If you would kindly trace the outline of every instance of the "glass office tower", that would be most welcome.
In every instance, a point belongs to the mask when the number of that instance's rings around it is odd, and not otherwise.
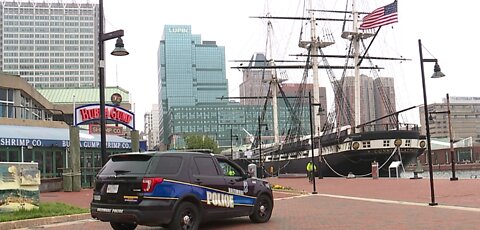
[[[164,120],[168,112],[172,107],[185,106],[196,106],[205,105],[215,106],[227,104],[227,100],[220,100],[221,97],[228,97],[228,82],[226,78],[225,57],[225,47],[217,45],[215,41],[202,41],[200,35],[192,34],[190,25],[165,25],[162,39],[159,46],[158,53],[158,77],[159,101],[160,111],[162,115],[160,122],[160,134],[163,138],[164,142],[168,142],[167,138],[171,135],[169,130],[165,130]]]

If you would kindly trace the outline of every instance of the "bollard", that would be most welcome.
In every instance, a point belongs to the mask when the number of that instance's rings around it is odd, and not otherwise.
[[[420,173],[423,173],[424,171],[422,165],[421,167],[421,163],[419,159],[417,157],[417,161],[416,166],[414,172],[413,171],[414,176],[409,179],[422,179],[422,177],[417,175]]]
[[[66,169],[65,168],[62,174],[63,180],[63,191],[66,192],[72,192],[72,184],[73,174],[71,169],[69,168]]]
[[[372,178],[374,179],[378,179],[379,175],[378,176],[379,172],[378,167],[378,162],[374,161],[373,161],[371,166],[372,168]]]

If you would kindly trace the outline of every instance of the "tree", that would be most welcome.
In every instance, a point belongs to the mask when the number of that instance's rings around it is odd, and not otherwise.
[[[216,143],[213,139],[208,136],[204,135],[196,134],[185,134],[184,138],[186,145],[186,149],[208,149],[212,150],[215,154],[219,153],[218,145]]]

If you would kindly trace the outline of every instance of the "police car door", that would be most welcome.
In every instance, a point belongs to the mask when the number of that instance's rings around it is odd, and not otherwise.
[[[255,201],[255,197],[249,195],[254,193],[253,189],[252,184],[249,184],[249,180],[246,179],[245,175],[240,168],[226,160],[217,158],[222,172],[226,182],[228,192],[234,196],[234,200],[235,210],[237,215],[244,215],[248,213],[253,206]]]
[[[225,190],[226,186],[224,178],[220,174],[212,157],[207,155],[208,156],[193,156],[192,164],[191,168],[192,172],[192,184],[194,185],[192,191],[201,201],[206,215],[222,213],[225,212],[225,208],[229,208],[233,202],[233,197],[229,197]]]

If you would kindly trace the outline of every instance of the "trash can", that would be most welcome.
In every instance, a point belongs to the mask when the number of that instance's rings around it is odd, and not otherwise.
[[[73,173],[72,176],[73,177],[72,184],[72,190],[73,192],[77,192],[81,191],[82,186],[81,185],[81,173],[79,172],[75,173]]]
[[[72,179],[73,175],[72,173],[72,169],[64,169],[62,174],[63,180],[63,191],[67,192],[71,192],[72,190]]]

